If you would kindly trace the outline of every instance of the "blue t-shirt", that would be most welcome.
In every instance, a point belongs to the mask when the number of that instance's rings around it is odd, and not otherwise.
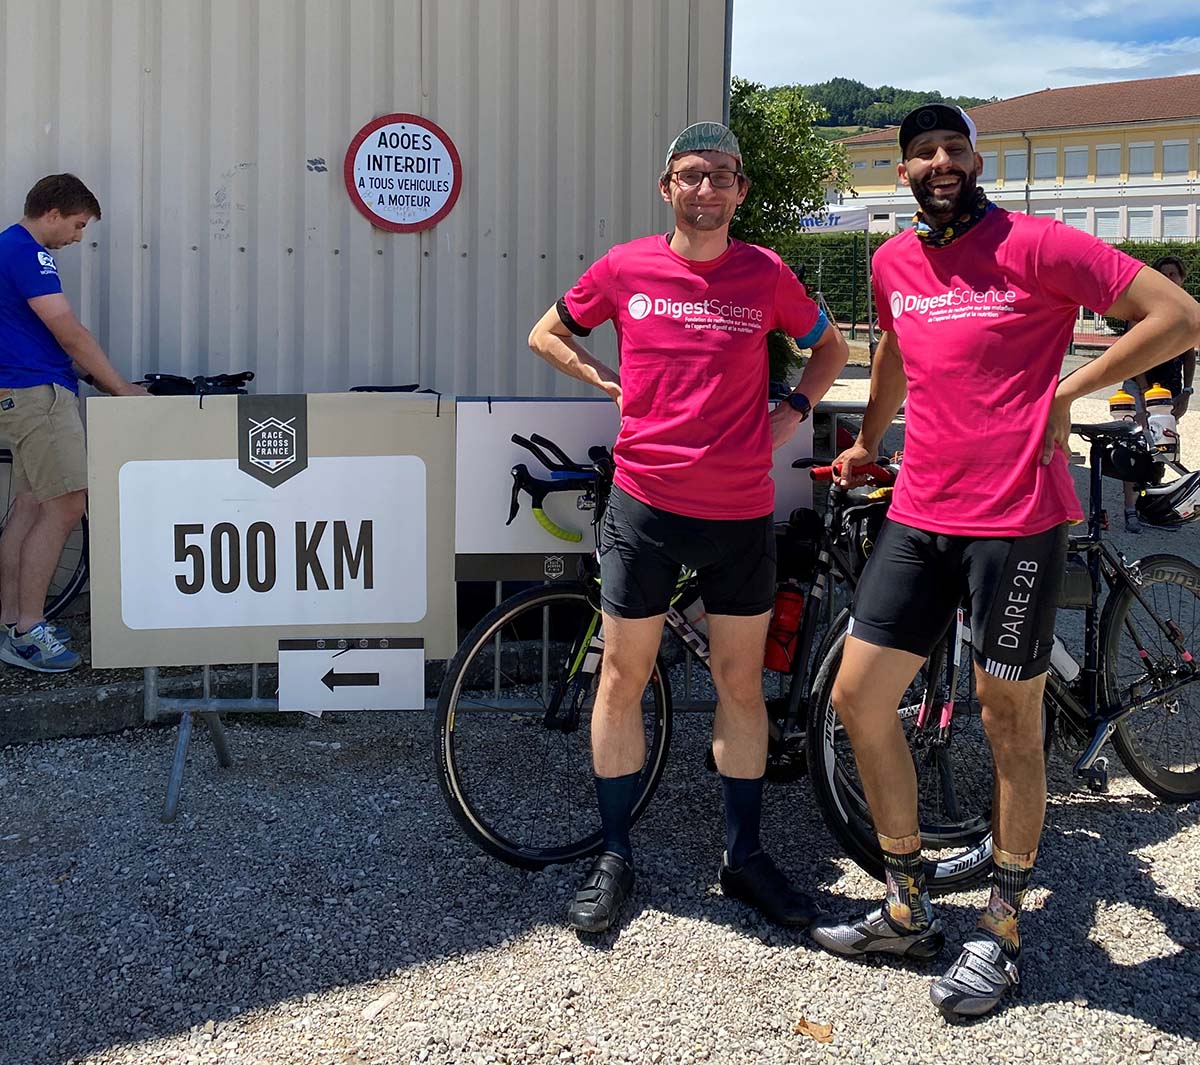
[[[63,292],[54,257],[18,222],[0,233],[0,388],[23,388],[57,382],[74,392],[78,392],[78,381],[70,358],[28,303],[31,298]]]

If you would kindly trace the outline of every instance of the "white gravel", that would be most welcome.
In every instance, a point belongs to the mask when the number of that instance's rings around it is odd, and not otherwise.
[[[703,769],[708,715],[682,715],[663,784],[636,837],[640,876],[627,920],[618,931],[584,943],[560,923],[579,869],[523,873],[482,856],[457,833],[435,786],[428,716],[371,714],[286,726],[232,723],[235,768],[220,770],[198,725],[177,823],[158,822],[174,734],[166,729],[5,749],[0,761],[0,1063],[36,1063],[362,1063],[615,1062],[978,1061],[1193,1063],[1200,1057],[1200,804],[1169,808],[1148,797],[1117,768],[1109,796],[1075,791],[1056,754],[1046,837],[1027,907],[1025,993],[1002,1013],[969,1025],[947,1026],[928,1003],[927,986],[944,964],[855,963],[826,956],[721,897],[715,882],[723,833],[717,781]],[[855,908],[879,896],[879,886],[837,853],[803,783],[769,788],[764,835],[784,866],[831,908]],[[983,889],[939,901],[955,943],[973,924]],[[1148,533],[1126,547],[1136,555],[1165,548],[1196,557],[1196,526],[1178,534]],[[795,1030],[801,1020],[833,1026],[827,1045]],[[1200,467],[1200,422],[1191,440],[1184,422],[1187,463]]]

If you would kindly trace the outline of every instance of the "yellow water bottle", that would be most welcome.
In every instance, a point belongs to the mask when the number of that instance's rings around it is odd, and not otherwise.
[[[1136,402],[1134,397],[1120,388],[1116,393],[1109,398],[1110,417],[1114,420],[1129,421],[1136,421]]]
[[[1174,403],[1171,391],[1155,383],[1144,394],[1150,442],[1157,460],[1163,462],[1174,462],[1178,460],[1179,442],[1177,424],[1173,412]]]

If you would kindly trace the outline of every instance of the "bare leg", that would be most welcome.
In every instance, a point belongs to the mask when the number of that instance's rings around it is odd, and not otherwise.
[[[19,611],[17,621],[18,630],[23,632],[44,619],[43,613],[48,586],[61,556],[63,548],[71,531],[83,515],[87,493],[81,490],[43,501],[40,505],[39,514],[21,543],[19,570]]]
[[[40,506],[30,492],[22,492],[13,500],[0,542],[0,622],[8,626],[16,624],[19,616],[20,586],[20,568],[22,545],[40,515]]]
[[[725,778],[758,779],[765,771],[768,736],[768,724],[762,688],[762,673],[766,634],[771,614],[753,616],[709,615],[711,646],[710,665],[718,697],[713,733],[713,753],[719,771]]]
[[[641,771],[646,753],[642,711],[643,694],[652,672],[661,639],[665,615],[644,619],[627,619],[615,617],[606,612],[603,616],[604,634],[604,651],[598,690],[592,715],[591,740],[595,775],[602,778],[622,776]]]
[[[921,656],[898,650],[878,647],[849,636],[845,640],[841,665],[833,690],[833,704],[850,739],[877,832],[896,841],[918,836],[917,787],[915,768],[897,711],[904,693],[923,663]]]

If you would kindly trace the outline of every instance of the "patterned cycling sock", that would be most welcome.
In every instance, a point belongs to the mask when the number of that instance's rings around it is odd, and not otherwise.
[[[748,779],[727,777],[722,774],[721,778],[726,824],[726,862],[731,869],[740,869],[747,859],[761,848],[760,836],[763,778]]]
[[[632,862],[633,855],[630,835],[633,809],[640,777],[640,771],[622,776],[610,778],[594,777],[602,827],[603,841],[602,849],[618,854],[628,862]]]
[[[1015,958],[1020,951],[1019,914],[1031,877],[1036,851],[1017,855],[994,846],[991,895],[987,907],[978,922],[978,927],[998,939],[1006,954]]]
[[[891,837],[879,835],[886,875],[887,889],[885,912],[893,924],[914,931],[922,931],[930,926],[933,919],[932,903],[927,889],[920,845],[919,834],[898,838]]]

